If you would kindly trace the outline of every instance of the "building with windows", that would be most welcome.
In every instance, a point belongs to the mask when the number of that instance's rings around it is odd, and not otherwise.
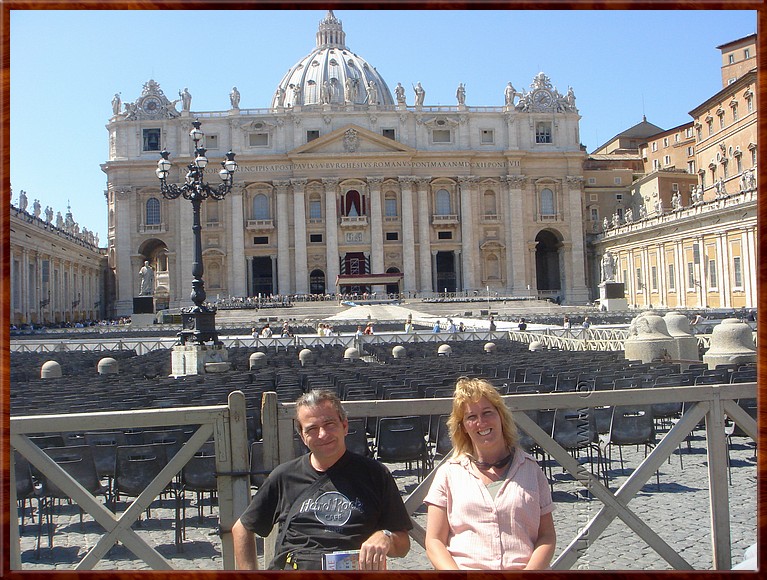
[[[696,308],[756,308],[757,294],[757,187],[756,36],[752,35],[718,47],[722,52],[722,89],[691,111],[692,122],[649,136],[639,148],[644,165],[642,173],[632,182],[626,203],[632,208],[632,219],[622,218],[607,224],[602,233],[589,237],[594,256],[600,256],[609,250],[615,256],[618,281],[625,282],[628,303],[637,307]]]
[[[53,209],[46,207],[43,211],[38,200],[34,200],[29,212],[27,196],[22,189],[17,205],[10,205],[10,323],[19,326],[24,324],[43,325],[102,319],[106,308],[106,256],[99,250],[97,236],[87,230],[81,230],[69,210],[64,217],[59,211],[55,219]]]
[[[211,162],[231,148],[237,155],[236,188],[222,201],[204,202],[202,235],[205,285],[208,297],[401,291],[423,295],[446,291],[493,291],[512,296],[557,296],[573,305],[587,302],[583,163],[586,156],[580,145],[579,120],[573,89],[560,93],[544,73],[537,74],[526,90],[500,84],[498,106],[469,107],[459,85],[454,106],[428,106],[424,88],[418,83],[410,100],[399,82],[393,92],[374,67],[348,48],[342,24],[330,10],[319,25],[315,48],[278,82],[271,102],[264,108],[240,108],[240,93],[230,95],[230,108],[219,111],[191,111],[191,95],[184,89],[180,112],[154,80],[147,82],[139,96],[109,120],[109,159],[102,167],[107,176],[109,266],[116,273],[116,315],[129,314],[139,286],[136,273],[146,259],[156,270],[155,300],[158,307],[188,306],[192,260],[191,203],[163,198],[154,172],[161,148],[172,152],[172,182],[181,183],[192,155],[191,122],[199,118]]]

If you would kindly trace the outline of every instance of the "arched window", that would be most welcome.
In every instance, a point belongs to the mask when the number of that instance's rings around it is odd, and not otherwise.
[[[269,204],[267,196],[263,194],[257,194],[253,199],[253,219],[258,220],[266,220],[270,219]]]
[[[161,222],[160,203],[157,198],[152,197],[147,200],[146,205],[146,225],[159,225]]]
[[[540,193],[540,211],[541,215],[555,215],[554,199],[554,195],[551,189],[547,188],[543,188]]]
[[[452,215],[451,206],[450,194],[446,189],[441,189],[436,192],[436,208],[435,215]]]
[[[484,215],[497,215],[496,204],[496,198],[495,193],[491,190],[487,190],[484,194],[483,199],[484,211]]]

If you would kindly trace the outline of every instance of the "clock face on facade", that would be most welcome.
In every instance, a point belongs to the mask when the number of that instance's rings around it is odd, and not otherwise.
[[[142,102],[141,106],[144,111],[148,113],[154,113],[158,112],[162,104],[159,98],[151,96],[145,98]]]
[[[533,95],[533,102],[540,107],[547,107],[551,106],[552,102],[552,97],[550,92],[542,89],[534,92]]]

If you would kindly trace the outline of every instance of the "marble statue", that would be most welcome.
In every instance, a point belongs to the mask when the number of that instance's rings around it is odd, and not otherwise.
[[[33,203],[33,214],[34,216],[39,218],[39,217],[41,213],[41,205],[38,199],[35,199]]]
[[[358,86],[358,80],[352,77],[348,77],[345,81],[345,101],[349,103],[353,103],[357,98]]]
[[[466,95],[464,83],[459,83],[458,87],[456,91],[456,97],[458,105],[461,106],[465,105],[465,99]]]
[[[423,106],[424,101],[425,97],[425,92],[419,80],[413,88],[415,93],[415,106]]]
[[[179,91],[179,96],[181,97],[182,105],[182,111],[189,112],[191,107],[191,103],[192,97],[191,93],[187,90],[189,89],[185,87],[183,91]]]
[[[377,88],[374,81],[369,81],[366,89],[367,93],[368,103],[370,105],[376,105],[378,101]]]
[[[46,206],[45,213],[46,218],[46,222],[50,223],[53,221],[54,215],[54,211],[50,206]]]
[[[139,296],[149,296],[153,295],[154,289],[154,271],[147,260],[139,271],[140,287]]]
[[[28,199],[25,191],[21,190],[19,197],[19,209],[26,212],[26,210],[28,206]]]
[[[406,100],[404,87],[398,82],[395,88],[395,92],[396,100],[398,104],[405,104]]]
[[[117,116],[120,112],[121,106],[121,100],[120,93],[115,93],[115,94],[112,100],[112,105],[113,115]]]
[[[628,223],[632,223],[633,221],[633,209],[631,208],[627,208],[625,214],[625,222]]]
[[[603,230],[605,231],[609,229],[610,225],[607,217],[604,217],[603,220]]]
[[[321,104],[330,104],[332,95],[330,81],[325,80],[321,88]]]
[[[238,90],[236,86],[234,86],[231,91],[229,97],[230,95],[230,101],[232,109],[239,109],[240,96],[240,92]]]
[[[296,106],[301,104],[301,89],[300,85],[297,84],[292,86],[293,94],[293,105]]]
[[[678,190],[672,194],[671,202],[673,211],[680,211],[682,208],[682,204],[681,195]]]
[[[282,87],[278,87],[275,94],[277,107],[284,107],[284,103],[286,94],[285,89]]]
[[[607,251],[603,256],[601,263],[601,282],[614,281],[615,267],[615,259],[610,251]]]
[[[514,98],[519,95],[511,82],[508,82],[504,92],[505,105],[509,107],[513,106]]]
[[[56,227],[60,229],[63,229],[64,225],[64,219],[60,211],[58,211],[56,217]]]

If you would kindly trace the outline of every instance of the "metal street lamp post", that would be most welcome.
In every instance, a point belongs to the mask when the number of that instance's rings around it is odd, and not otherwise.
[[[202,201],[210,197],[220,201],[231,191],[233,184],[233,175],[237,168],[237,164],[234,159],[235,155],[231,150],[226,155],[226,160],[221,162],[222,168],[218,173],[223,182],[216,187],[211,186],[203,180],[207,164],[206,149],[200,145],[205,133],[200,129],[201,123],[197,120],[192,123],[193,127],[189,134],[195,145],[195,159],[189,164],[184,185],[167,184],[167,180],[172,165],[169,159],[170,153],[165,149],[160,153],[161,157],[157,165],[156,174],[160,181],[161,194],[167,199],[175,199],[181,196],[191,201],[193,210],[194,258],[192,272],[193,277],[191,299],[195,306],[182,309],[182,330],[178,335],[182,345],[189,341],[200,345],[211,341],[215,344],[220,344],[215,327],[215,307],[210,307],[205,304],[206,294],[204,290],[200,211]]]

